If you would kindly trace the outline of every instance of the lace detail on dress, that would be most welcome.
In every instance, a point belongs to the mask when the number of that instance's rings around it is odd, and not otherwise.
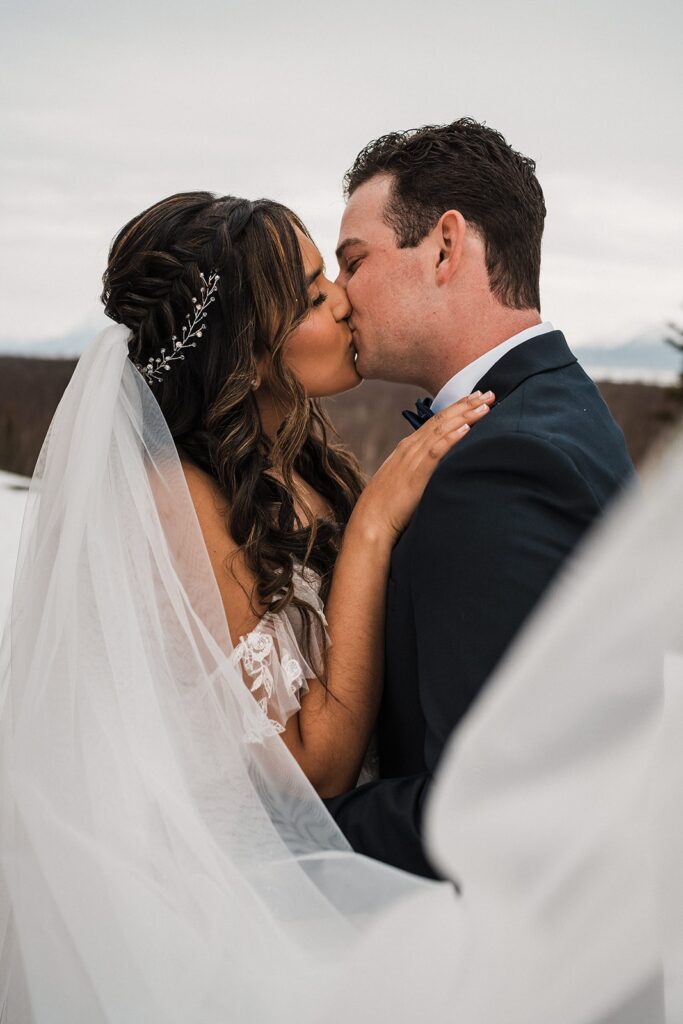
[[[301,650],[303,623],[299,609],[290,606],[281,612],[267,612],[251,632],[241,637],[233,652],[233,663],[240,666],[246,682],[255,699],[255,704],[244,715],[245,741],[255,743],[283,732],[288,719],[300,709],[302,696],[308,691],[307,679],[313,678],[316,674]],[[318,664],[322,653],[322,644],[327,624],[320,595],[320,577],[315,571],[295,563],[293,581],[296,595],[306,600],[316,611],[318,620],[312,632],[311,640],[313,660]]]

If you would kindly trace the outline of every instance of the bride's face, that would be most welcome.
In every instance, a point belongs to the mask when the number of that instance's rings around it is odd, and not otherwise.
[[[361,380],[355,368],[355,350],[352,343],[352,334],[347,321],[350,313],[350,307],[344,287],[331,281],[326,275],[323,261],[319,251],[312,241],[296,228],[313,305],[306,319],[286,339],[283,349],[283,357],[289,368],[296,376],[309,398],[323,397],[344,392],[358,385]]]

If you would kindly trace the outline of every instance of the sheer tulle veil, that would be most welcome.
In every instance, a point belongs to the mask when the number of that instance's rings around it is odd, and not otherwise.
[[[6,1024],[113,1021],[216,1022],[415,1020],[486,1022],[665,1020],[682,1020],[683,894],[678,866],[683,860],[683,767],[676,741],[681,715],[683,444],[679,441],[641,494],[633,492],[583,548],[450,744],[428,811],[428,845],[444,876],[460,881],[462,898],[449,882],[429,883],[354,854],[277,735],[250,743],[263,714],[237,673],[223,607],[172,438],[148,385],[127,358],[128,330],[112,325],[83,354],[48,432],[29,491],[9,615],[0,648],[0,1018]]]

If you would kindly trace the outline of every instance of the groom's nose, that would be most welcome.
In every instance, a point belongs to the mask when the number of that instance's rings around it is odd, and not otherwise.
[[[338,321],[346,319],[350,316],[352,309],[345,287],[340,282],[338,277],[333,284],[334,292],[334,313],[335,317]]]

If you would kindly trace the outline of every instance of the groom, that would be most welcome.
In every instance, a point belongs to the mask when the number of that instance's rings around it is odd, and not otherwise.
[[[446,743],[575,545],[634,471],[621,434],[599,393],[570,350],[562,333],[540,317],[539,276],[545,204],[533,161],[512,149],[499,132],[465,117],[451,124],[388,135],[366,146],[345,178],[347,200],[338,247],[339,281],[347,287],[360,376],[414,384],[434,396],[408,415],[412,425],[473,391],[494,391],[497,401],[489,414],[439,465],[392,557],[386,612],[386,679],[378,729],[380,779],[325,802],[355,850],[418,874],[435,876],[422,845],[422,811]]]

